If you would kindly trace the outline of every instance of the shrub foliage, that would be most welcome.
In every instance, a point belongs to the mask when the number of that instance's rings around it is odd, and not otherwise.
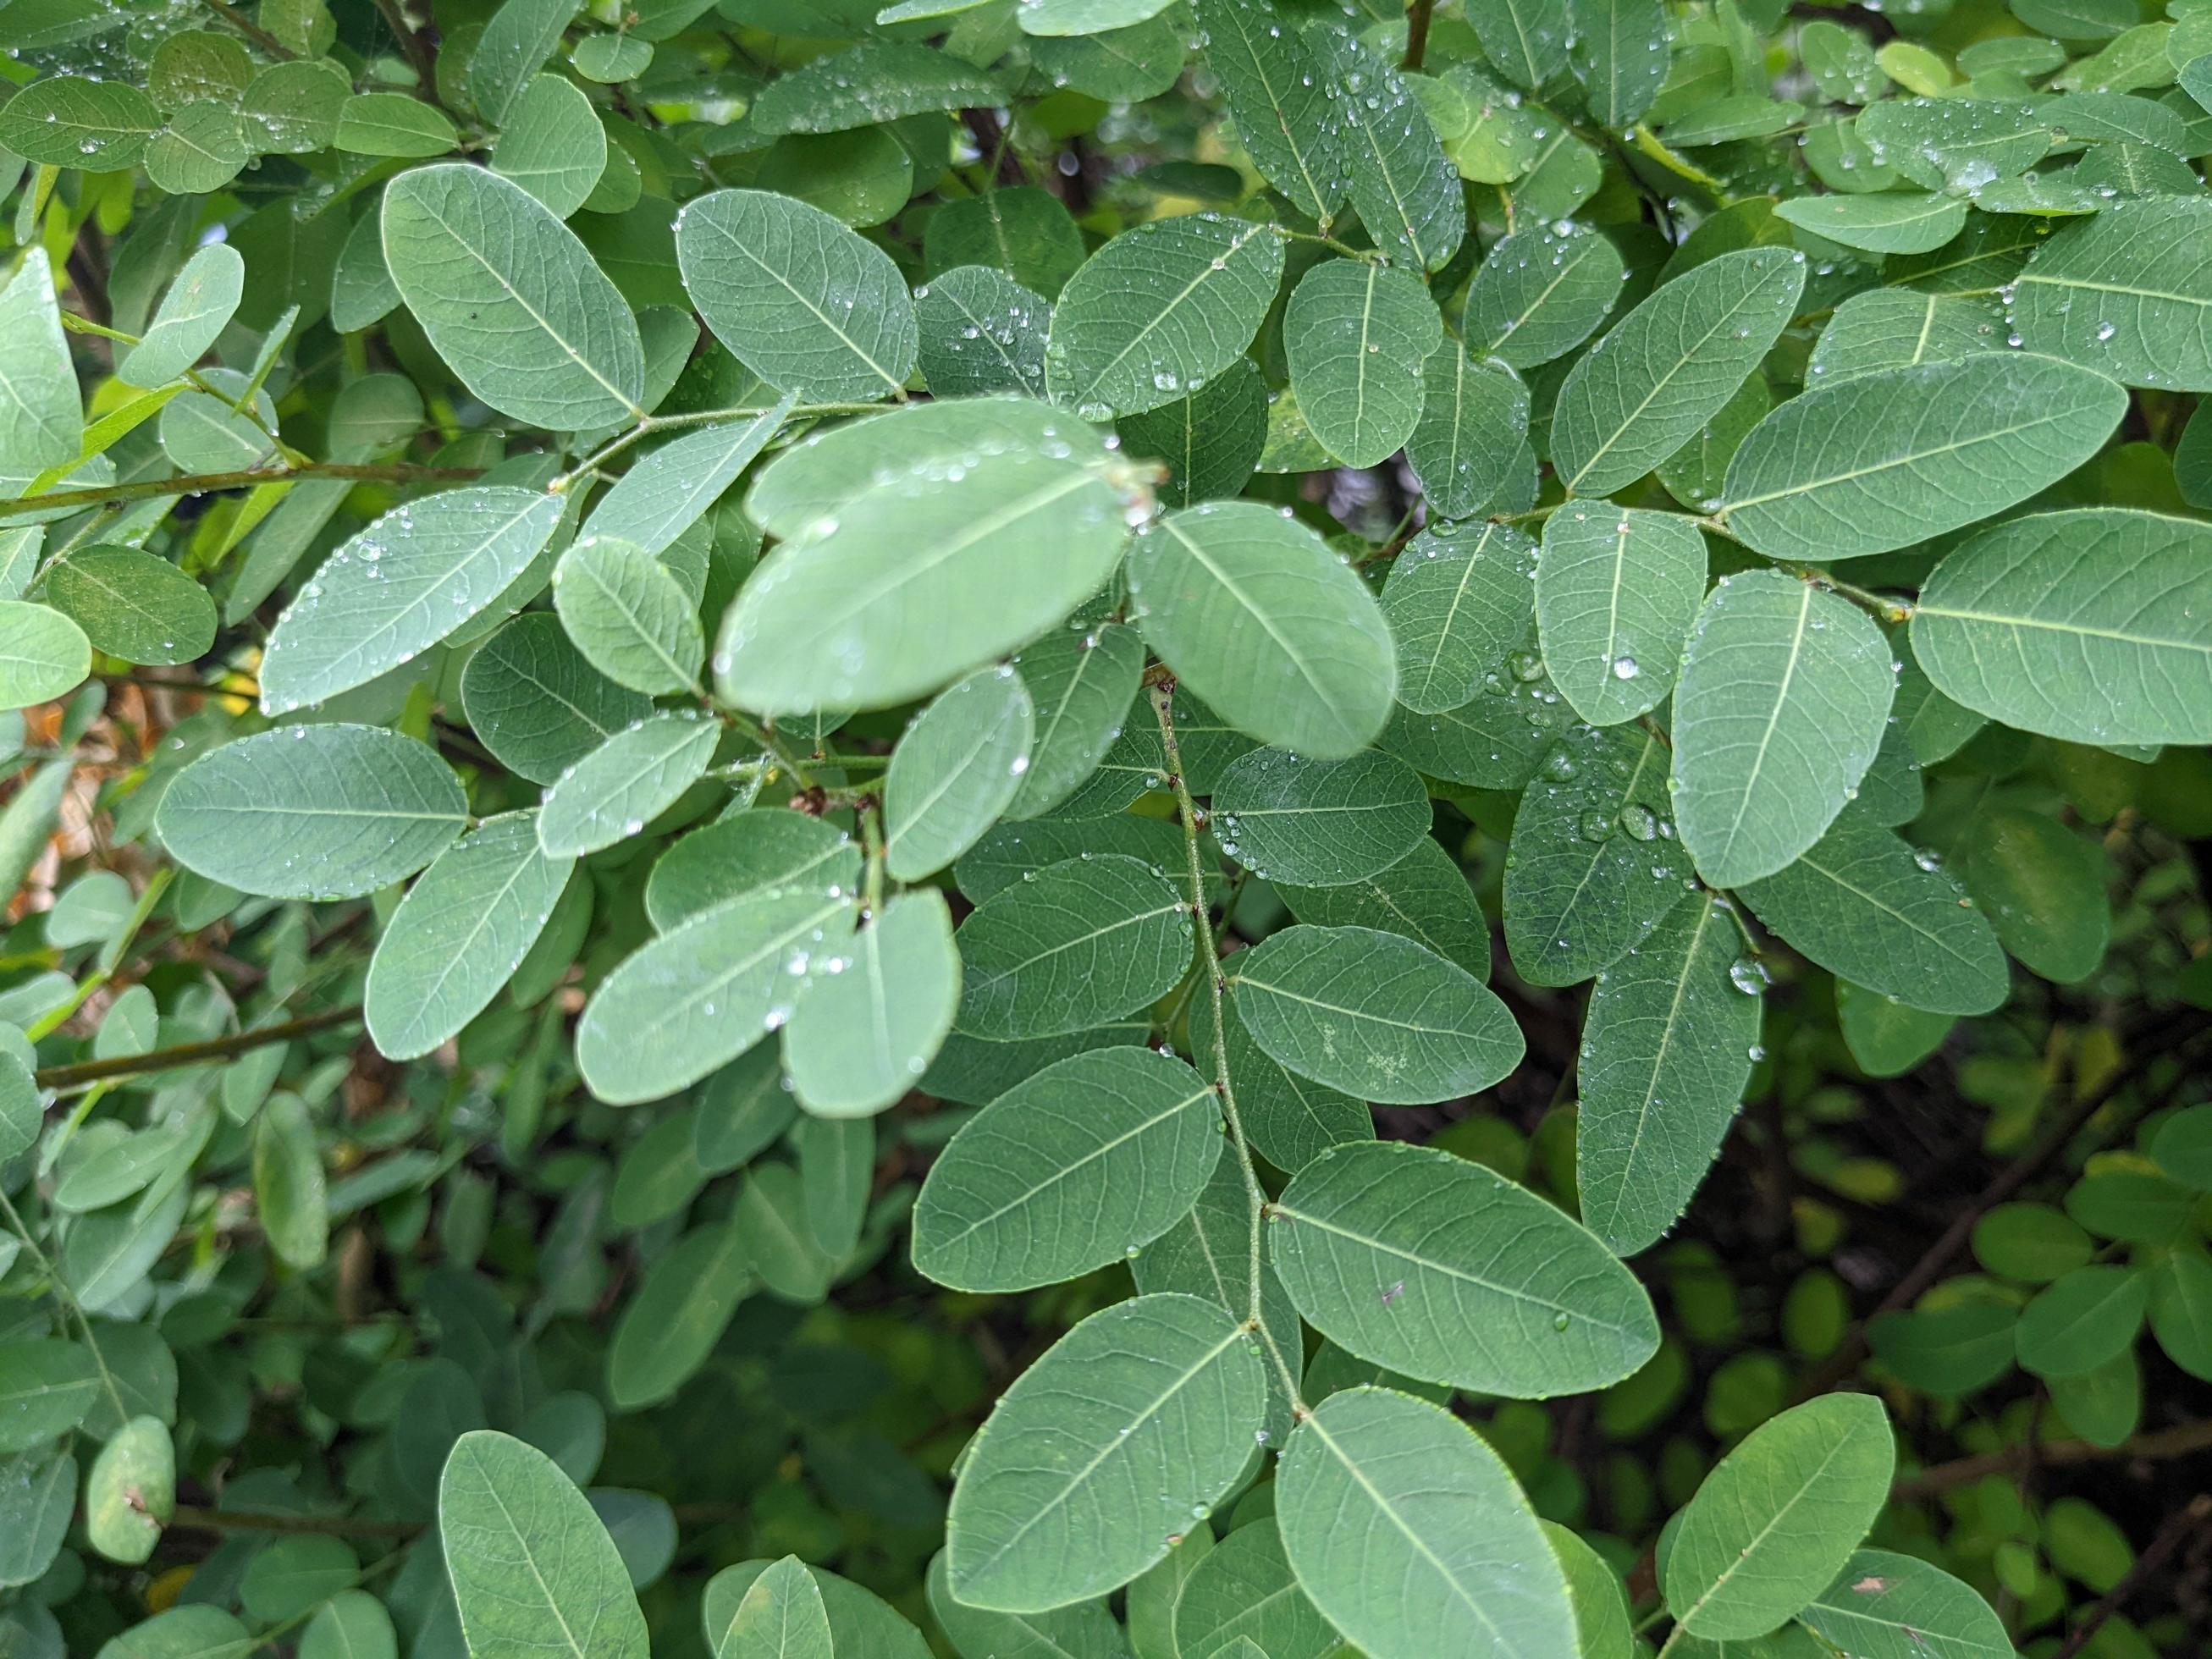
[[[0,6],[0,678],[10,915],[0,989],[0,1643],[7,1656],[1100,1659],[1975,1659],[2201,1652],[2207,1511],[2185,1460],[2212,1448],[2212,1109],[2205,1092],[2212,663],[2212,12],[2197,0],[1937,0],[1885,11],[1741,0],[16,0]]]

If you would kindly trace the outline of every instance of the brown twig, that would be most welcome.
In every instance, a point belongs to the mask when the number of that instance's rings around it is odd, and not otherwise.
[[[239,31],[271,56],[282,61],[289,61],[298,56],[273,35],[222,0],[202,0],[208,9]]]
[[[142,1054],[44,1067],[34,1073],[34,1081],[40,1088],[64,1088],[121,1076],[138,1074],[222,1060],[263,1047],[361,1019],[362,1009],[356,1005],[208,1041],[177,1045]]]
[[[1894,1483],[1891,1494],[1892,1501],[1908,1501],[1924,1498],[1989,1477],[2008,1474],[2033,1463],[2043,1468],[2060,1468],[2106,1462],[2172,1461],[2212,1449],[2212,1419],[2130,1437],[2113,1447],[2101,1447],[2082,1440],[2039,1443],[2027,1441],[1999,1450],[1934,1465]]]
[[[1409,0],[1407,9],[1407,43],[1401,67],[1407,70],[1418,71],[1423,69],[1433,7],[1433,0]]]
[[[422,99],[434,105],[444,107],[436,90],[434,52],[426,35],[416,30],[408,21],[398,0],[374,0],[377,9],[395,37],[417,75]]]
[[[2051,1659],[2075,1659],[2101,1627],[2147,1580],[2155,1574],[2191,1532],[2212,1516],[2212,1493],[2201,1493],[2168,1519],[2131,1568],[2074,1628]]]

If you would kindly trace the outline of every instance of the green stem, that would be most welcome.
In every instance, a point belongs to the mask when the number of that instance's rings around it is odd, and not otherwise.
[[[208,9],[244,34],[271,56],[283,62],[293,59],[296,55],[273,35],[239,12],[223,0],[202,0]]]
[[[1172,710],[1173,684],[1162,682],[1149,688],[1162,738],[1164,764],[1182,823],[1199,971],[1211,1001],[1214,1085],[1244,1185],[1249,1208],[1247,1325],[1260,1336],[1277,1367],[1296,1416],[1305,1415],[1299,1380],[1266,1321],[1262,1304],[1264,1218],[1267,1204],[1236,1101],[1226,1049],[1224,986],[1206,890],[1204,868],[1199,838],[1200,817],[1184,775]]]
[[[10,1200],[0,1191],[0,1212],[52,1287],[54,1295],[74,1318],[94,1358],[103,1385],[120,1421],[126,1421],[131,1417],[82,1305],[53,1263],[34,1239]]]
[[[309,461],[284,466],[173,477],[169,478],[85,489],[51,491],[38,496],[0,499],[0,520],[58,509],[85,507],[244,488],[299,478],[318,478],[357,482],[409,483],[471,479],[480,476],[481,469],[407,464],[350,464]]]
[[[360,1019],[362,1011],[358,1005],[329,1011],[228,1036],[149,1051],[143,1054],[40,1068],[34,1074],[34,1081],[41,1089],[61,1089],[119,1076],[137,1074],[227,1059],[245,1052]]]
[[[647,437],[663,432],[720,422],[754,418],[772,413],[775,407],[754,405],[644,417],[634,426],[605,443],[552,483],[556,493]],[[794,405],[786,418],[793,420],[880,411],[888,406],[880,403],[848,402]]]

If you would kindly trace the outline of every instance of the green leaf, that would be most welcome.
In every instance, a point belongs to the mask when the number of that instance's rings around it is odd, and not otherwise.
[[[564,431],[589,430],[638,416],[644,381],[643,348],[631,309],[570,229],[523,188],[481,167],[440,163],[404,173],[386,185],[381,206],[385,254],[392,281],[441,356],[471,391],[495,409],[525,422]],[[541,0],[509,0],[508,9]]]
[[[149,137],[162,125],[161,113],[143,93],[127,82],[69,75],[47,76],[22,87],[0,112],[0,145],[35,164],[94,172],[127,170],[137,161]],[[34,248],[24,270],[45,268],[44,254]]]
[[[280,1093],[271,1097],[255,1120],[252,1146],[252,1184],[257,1211],[273,1255],[295,1270],[311,1269],[324,1261],[327,1250],[330,1219],[325,1179],[313,1123],[304,1103],[296,1094]]]
[[[1029,819],[1057,807],[1094,771],[1120,735],[1138,693],[1145,657],[1144,643],[1135,628],[1111,623],[1045,635],[1012,659],[1034,705],[1034,734],[1028,763],[1006,815]]]
[[[1613,1566],[1577,1534],[1563,1525],[1547,1521],[1540,1522],[1545,1536],[1564,1571],[1583,1659],[1632,1659],[1636,1650],[1628,1601],[1620,1577]]]
[[[1478,362],[1454,342],[1429,355],[1423,370],[1420,418],[1406,441],[1407,460],[1420,481],[1429,511],[1438,519],[1467,518],[1482,510],[1507,485],[1528,426],[1528,392],[1516,376],[1496,362]]]
[[[39,1447],[76,1428],[87,1417],[100,1391],[99,1367],[91,1351],[75,1342],[52,1338],[31,1338],[0,1342],[0,1453],[13,1454]]]
[[[1800,1622],[1839,1650],[1871,1659],[1923,1659],[1931,1650],[1950,1659],[2012,1659],[2014,1649],[2001,1619],[1972,1587],[1923,1559],[1885,1551],[1861,1550],[1851,1556],[1832,1584],[1796,1615]]]
[[[217,613],[204,586],[167,560],[132,548],[95,544],[70,549],[46,567],[39,575],[38,595],[77,623],[94,647],[110,655],[138,664],[171,664],[192,661],[210,649],[217,629]]]
[[[1972,355],[2002,350],[2004,336],[2000,313],[1984,301],[1899,289],[1876,289],[1855,295],[1838,306],[1816,342],[1808,374],[1825,383],[1861,373],[1955,360]]]
[[[931,1561],[926,1579],[929,1612],[963,1659],[1127,1659],[1121,1631],[1103,1598],[1034,1614],[1002,1613],[967,1607],[951,1595],[941,1550]]]
[[[397,1659],[398,1650],[397,1632],[390,1614],[375,1597],[362,1590],[343,1590],[325,1602],[301,1631],[299,1659]]]
[[[1791,1408],[1759,1426],[1722,1461],[1683,1511],[1661,1577],[1668,1606],[1686,1632],[1716,1641],[1740,1641],[1771,1632],[1817,1596],[1841,1568],[1887,1500],[1896,1445],[1880,1400],[1860,1394],[1835,1394]]]
[[[2111,906],[2106,896],[2109,862],[2100,848],[2045,813],[1991,806],[1975,815],[1960,850],[1962,878],[2008,952],[2034,973],[2059,983],[2077,983],[2093,973],[2103,958],[2112,932]]]
[[[1196,0],[1194,7],[1208,66],[1220,82],[1221,94],[1257,171],[1300,211],[1326,227],[1345,199],[1349,185],[1340,91],[1304,33],[1282,22],[1273,9],[1247,0]]]
[[[1468,972],[1401,935],[1364,928],[1298,927],[1285,929],[1237,958],[1231,982],[1238,1013],[1259,1046],[1287,1068],[1360,1099],[1389,1103],[1428,1103],[1477,1092],[1510,1073],[1522,1057],[1523,1039],[1504,1005]]]
[[[961,970],[949,911],[941,893],[925,889],[898,896],[854,937],[849,959],[815,979],[785,1031],[782,1055],[794,1090],[807,1110],[823,1116],[864,1115],[884,1110],[915,1088],[951,1027],[959,1000]]]
[[[537,823],[538,839],[548,858],[571,859],[600,850],[640,833],[701,778],[712,759],[722,729],[718,722],[694,709],[660,711],[615,734],[571,768],[544,793]]]
[[[969,1291],[1018,1291],[1056,1283],[1132,1255],[1188,1213],[1222,1153],[1219,1115],[1212,1085],[1182,1061],[1138,1046],[1096,1049],[1051,1065],[993,1102],[960,1129],[933,1166],[915,1209],[915,1267],[939,1283]]]
[[[1587,512],[1570,507],[1553,512],[1547,521],[1535,574],[1535,605],[1543,657],[1553,682],[1582,720],[1598,726],[1622,723],[1657,706],[1673,691],[1675,670],[1705,593],[1706,552],[1702,535],[1692,521],[1677,514],[1631,508]]]
[[[747,115],[751,126],[763,133],[833,132],[896,121],[909,116],[976,106],[991,106],[1005,102],[1006,89],[988,73],[951,54],[908,41],[875,40],[821,58],[775,80],[763,92]]]
[[[700,1228],[686,1236],[652,1266],[616,1328],[608,1354],[608,1392],[617,1410],[634,1410],[669,1398],[705,1364],[740,1303],[757,1285],[738,1227],[725,1222]]]
[[[2096,1263],[2071,1270],[2039,1291],[2021,1313],[2014,1334],[2016,1352],[2021,1366],[2047,1378],[2081,1376],[2107,1363],[2129,1347],[2141,1328],[2148,1310],[2148,1277],[2130,1266]]]
[[[1647,1294],[1593,1235],[1546,1202],[1483,1167],[1437,1150],[1398,1142],[1364,1142],[1328,1152],[1295,1176],[1269,1213],[1276,1270],[1305,1320],[1351,1353],[1412,1377],[1516,1398],[1540,1398],[1601,1388],[1637,1370],[1657,1347],[1659,1331]]]
[[[159,386],[179,376],[208,350],[235,311],[243,293],[245,265],[236,250],[220,241],[200,247],[171,283],[140,342],[118,358],[118,374],[133,386]]]
[[[1758,917],[1802,953],[1848,980],[1929,1012],[1982,1014],[2001,1006],[2010,989],[2006,963],[1995,932],[1949,876],[1892,833],[1853,816],[1841,820],[1814,847],[1778,873],[1741,886],[1740,895]]]
[[[646,887],[644,908],[655,930],[663,933],[728,900],[781,888],[804,885],[857,890],[861,873],[861,850],[846,833],[815,817],[786,809],[763,808],[734,814],[686,836],[658,860]]]
[[[1375,739],[1389,712],[1396,674],[1389,629],[1366,587],[1314,532],[1255,502],[1202,503],[1148,525],[1131,551],[1127,580],[1146,641],[1186,684],[1237,727],[1272,744],[1324,760],[1349,757]]]
[[[1418,534],[1394,563],[1382,596],[1382,610],[1397,650],[1399,702],[1418,713],[1439,714],[1462,708],[1474,699],[1513,647],[1525,637],[1534,611],[1536,545],[1525,534],[1507,526],[1485,523],[1431,527]]]
[[[1668,76],[1669,62],[1667,15],[1658,0],[1570,0],[1567,57],[1577,79],[1583,84],[1590,116],[1610,131],[1626,132],[1648,112]]]
[[[1232,763],[1215,782],[1211,823],[1224,852],[1262,878],[1322,887],[1341,885],[1370,878],[1407,856],[1428,834],[1431,814],[1426,792],[1411,768],[1373,750],[1341,761],[1319,761],[1278,750],[1259,750]]]
[[[1044,391],[1044,352],[1053,310],[1048,301],[994,269],[981,265],[955,267],[915,290],[921,369],[934,397],[961,397],[1010,392],[1037,396]]]
[[[273,629],[260,670],[262,708],[270,715],[289,712],[359,686],[415,658],[492,604],[548,544],[562,515],[559,498],[539,491],[495,485],[446,491],[393,508],[339,547],[302,588]]]
[[[2212,390],[2212,334],[2205,327],[2207,307],[2212,307],[2212,203],[2160,196],[2137,201],[2115,200],[2040,243],[2011,287],[2008,320],[2028,349],[2065,358],[2129,385],[2173,390]]]
[[[1416,270],[1437,270],[1456,252],[1466,234],[1466,213],[1461,180],[1447,159],[1428,116],[1396,70],[1360,40],[1331,27],[1318,27],[1307,36],[1334,84],[1349,175],[1349,195],[1362,222],[1384,250]]]
[[[744,1593],[716,1649],[720,1659],[833,1659],[833,1637],[823,1598],[809,1569],[794,1556],[786,1556],[763,1572]]]
[[[915,362],[918,338],[913,301],[890,258],[825,212],[786,196],[729,189],[694,198],[676,216],[676,246],[685,288],[708,326],[738,360],[774,386],[806,401],[874,400],[899,393]]]
[[[1497,356],[1515,368],[1531,368],[1564,356],[1587,339],[1620,300],[1626,274],[1620,253],[1607,237],[1587,225],[1543,224],[1510,234],[1490,248],[1470,285],[1462,327],[1468,349],[1476,357]]]
[[[1564,1574],[1525,1496],[1497,1453],[1443,1407],[1386,1389],[1355,1388],[1332,1395],[1299,1425],[1283,1450],[1277,1504],[1284,1547],[1300,1585],[1330,1620],[1373,1659],[1416,1659],[1443,1653],[1515,1659],[1553,1653],[1572,1618]]]
[[[60,321],[52,269],[45,249],[34,246],[0,295],[0,336],[10,342],[7,355],[0,362],[0,459],[10,469],[33,472],[75,463],[80,457],[83,427],[76,378]],[[27,98],[49,82],[40,82],[17,94]],[[13,104],[0,111],[0,124],[14,113]]]
[[[1291,296],[1282,328],[1292,386],[1313,435],[1340,461],[1355,467],[1374,466],[1403,447],[1421,417],[1424,397],[1423,367],[1442,342],[1442,324],[1435,304],[1418,279],[1374,262],[1330,259],[1307,271]]]
[[[1560,389],[1551,429],[1554,470],[1571,494],[1606,495],[1632,483],[1676,451],[1724,404],[1769,349],[1793,314],[1804,283],[1804,257],[1783,248],[1752,248],[1721,254],[1658,288],[1576,362]]]
[[[470,97],[490,125],[503,127],[538,70],[553,53],[578,9],[572,0],[504,0],[492,16],[468,58],[467,87]]]
[[[473,1659],[515,1659],[549,1653],[592,1659],[645,1659],[647,1632],[620,1556],[592,1506],[554,1462],[534,1448],[503,1434],[480,1430],[459,1437],[442,1472],[438,1492],[439,1532],[463,1634]]]
[[[827,1570],[807,1567],[824,1604],[837,1654],[864,1654],[873,1659],[930,1659],[931,1649],[918,1632],[873,1593]],[[738,1659],[736,1650],[726,1644],[729,1628],[744,1598],[771,1563],[757,1560],[726,1568],[708,1583],[702,1609],[708,1643],[718,1659]]]
[[[773,408],[750,420],[709,426],[672,440],[635,463],[594,507],[586,526],[586,534],[630,543],[651,556],[661,554],[711,509],[721,495],[774,438],[788,415],[793,400],[788,395]]]
[[[1172,883],[1135,858],[1115,854],[1059,862],[987,901],[972,913],[957,934],[966,975],[959,1015],[962,1030],[988,1039],[1010,1040],[1082,1030],[1142,1009],[1172,988],[1189,963],[1192,934],[1188,906]]]
[[[623,1105],[664,1097],[720,1068],[787,1022],[817,954],[833,956],[844,947],[853,921],[853,897],[835,889],[793,887],[774,889],[720,904],[690,919],[628,957],[599,985],[577,1027],[577,1063],[588,1088],[602,1101]]]
[[[5,1523],[0,1543],[0,1585],[14,1588],[40,1580],[58,1557],[74,1513],[78,1468],[76,1457],[58,1443],[31,1449],[0,1460],[0,1522]]]
[[[1748,994],[1730,974],[1741,945],[1734,922],[1717,902],[1697,893],[1685,897],[1645,939],[1599,974],[1586,1018],[1577,1069],[1581,1089],[1577,1139],[1577,1178],[1584,1222],[1614,1254],[1626,1257],[1647,1248],[1675,1223],[1698,1188],[1743,1100],[1759,1036],[1761,1009],[1756,979]]]
[[[644,718],[652,709],[651,699],[603,677],[572,644],[556,617],[534,611],[519,617],[492,635],[470,657],[460,682],[462,705],[471,726],[499,763],[532,783],[549,784],[617,732]]]
[[[200,757],[178,775],[162,796],[154,823],[172,858],[208,878],[265,896],[313,899],[361,896],[424,867],[458,837],[468,821],[466,802],[458,779],[428,746],[380,728],[346,724],[281,727],[228,744]]]
[[[1232,1529],[1194,1567],[1172,1613],[1172,1632],[1176,1655],[1204,1655],[1208,1659],[1251,1659],[1243,1648],[1256,1648],[1269,1659],[1333,1659],[1345,1650],[1342,1638],[1304,1593],[1291,1572],[1274,1516],[1267,1516]]]
[[[533,946],[569,878],[573,860],[546,857],[539,846],[535,813],[524,811],[495,816],[446,850],[409,891],[387,926],[371,960],[365,999],[366,1023],[380,1052],[393,1059],[412,1059],[428,1053],[455,1034],[487,1006]]]
[[[2212,1190],[2212,1104],[2186,1108],[2161,1121],[2148,1145],[2149,1155],[2160,1169],[2173,1179],[2198,1190]]]
[[[1148,410],[1194,392],[1232,367],[1257,331],[1275,295],[1284,265],[1283,241],[1272,223],[1243,222],[1207,213],[1150,222],[1114,238],[1079,268],[1056,299],[1046,355],[1047,382],[1054,401],[1075,407],[1088,420]]]
[[[947,1516],[946,1572],[952,1595],[971,1606],[1009,1612],[1039,1612],[1085,1600],[1124,1584],[1167,1554],[1170,1543],[1230,1487],[1249,1462],[1265,1410],[1266,1376],[1249,1335],[1230,1312],[1193,1297],[1142,1296],[1087,1317],[1012,1384],[970,1445]]]
[[[1864,613],[1844,599],[1778,572],[1759,570],[1723,579],[1697,617],[1684,657],[1674,702],[1674,801],[1683,840],[1707,882],[1729,888],[1781,871],[1820,837],[1863,778],[1881,741],[1896,681],[1887,642]]]
[[[1891,191],[1869,194],[1802,198],[1782,201],[1775,208],[1777,217],[1841,246],[1880,254],[1929,252],[1948,243],[1966,224],[1968,202],[1951,196],[1908,191]]]
[[[2115,507],[2031,515],[1982,531],[1943,560],[1923,586],[1911,630],[1914,655],[1940,691],[1968,708],[2025,730],[2092,744],[2212,742],[2212,532],[2193,520]]]
[[[1028,769],[1034,729],[1033,705],[1023,682],[1012,667],[981,669],[939,694],[902,735],[886,770],[883,796],[885,866],[894,878],[911,883],[952,863],[1005,813]]]
[[[62,611],[43,604],[0,599],[0,708],[15,709],[59,698],[81,685],[91,672],[91,645],[82,629]]]
[[[553,574],[554,604],[568,636],[589,665],[617,684],[650,694],[695,691],[705,645],[696,608],[666,565],[637,544],[609,536],[590,535],[580,538],[562,557]]]
[[[451,119],[435,107],[404,93],[369,91],[349,98],[342,109],[333,144],[337,150],[369,156],[422,158],[441,155],[456,148],[458,135]]]
[[[1018,18],[1022,32],[1034,37],[1052,37],[1091,35],[1124,28],[1148,20],[1167,9],[1161,0],[1031,0],[1022,8]]]
[[[1357,927],[1402,934],[1481,980],[1488,977],[1491,951],[1489,928],[1467,876],[1451,854],[1425,835],[1407,854],[1375,873],[1349,884],[1302,887],[1276,878],[1276,891],[1298,921],[1323,927]]]
[[[521,186],[558,218],[566,219],[585,205],[607,169],[608,135],[590,100],[581,89],[559,75],[533,76],[514,100],[491,153],[492,169]]]
[[[2153,1270],[2148,1302],[2148,1318],[2158,1344],[2178,1367],[2200,1380],[2212,1380],[2212,1261],[2197,1251],[2180,1250]]]
[[[716,685],[726,700],[763,714],[891,706],[928,693],[1034,639],[1100,589],[1119,561],[1127,533],[1121,495],[1096,469],[1025,445],[965,451],[966,461],[919,460],[910,471],[885,467],[884,478],[788,537],[746,583],[725,619],[715,652]],[[1050,561],[1032,556],[1040,544],[1055,550]]]
[[[1122,417],[1115,425],[1125,452],[1133,457],[1157,457],[1167,465],[1170,477],[1156,489],[1159,501],[1169,507],[1183,507],[1201,500],[1230,498],[1238,495],[1250,481],[1267,443],[1270,392],[1258,368],[1249,358],[1241,358],[1198,391],[1144,413]]]
[[[933,275],[968,264],[991,266],[1049,300],[1057,298],[1066,281],[1088,257],[1084,238],[1066,208],[1054,197],[1034,185],[988,190],[980,196],[948,201],[934,211],[925,230],[926,269]]]
[[[85,1497],[85,1534],[91,1548],[108,1559],[129,1565],[142,1564],[150,1557],[175,1509],[176,1455],[168,1427],[155,1417],[138,1416],[124,1424],[100,1450],[88,1474]]]
[[[1770,557],[1832,561],[1903,547],[2000,512],[2038,493],[2095,455],[2125,413],[2130,399],[2118,384],[2068,362],[2025,353],[1984,354],[1953,362],[1874,371],[1819,387],[1784,404],[1749,432],[1729,465],[1720,515],[1733,533]]]

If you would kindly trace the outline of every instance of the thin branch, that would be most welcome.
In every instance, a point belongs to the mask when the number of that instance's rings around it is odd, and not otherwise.
[[[273,35],[238,11],[225,0],[203,0],[203,3],[212,12],[244,34],[269,54],[281,61],[291,60],[298,56]]]
[[[1249,1206],[1249,1274],[1246,1324],[1260,1335],[1281,1376],[1295,1415],[1304,1415],[1299,1380],[1265,1318],[1263,1306],[1263,1222],[1267,1206],[1235,1098],[1226,1047],[1224,981],[1212,923],[1199,840],[1200,816],[1186,781],[1172,711],[1173,683],[1164,680],[1149,688],[1162,739],[1165,771],[1179,809],[1186,854],[1186,869],[1196,945],[1196,962],[1211,1002],[1214,1086],[1238,1163]]]
[[[2106,1462],[2172,1461],[2212,1450],[2212,1419],[2133,1437],[2115,1446],[2103,1447],[2082,1440],[2039,1443],[2027,1441],[1995,1451],[1934,1465],[1894,1483],[1891,1494],[1892,1502],[1919,1499],[1991,1476],[2008,1474],[2033,1463],[2047,1468],[2070,1467]]]
[[[436,89],[434,54],[426,36],[415,29],[408,21],[398,0],[374,0],[375,6],[408,58],[418,77],[421,95],[427,102],[443,107]]]
[[[174,1528],[223,1533],[246,1532],[352,1537],[404,1541],[419,1535],[424,1529],[422,1524],[268,1512],[231,1511],[179,1504],[167,1525]]]
[[[1423,69],[1429,33],[1434,0],[1408,0],[1407,10],[1407,43],[1401,67],[1409,71],[1418,71]]]
[[[2051,1659],[2076,1659],[2100,1628],[2140,1587],[2159,1571],[2193,1530],[2212,1517],[2212,1493],[2201,1493],[2168,1519],[2131,1568],[2071,1632]]]
[[[0,520],[63,508],[84,507],[243,488],[300,478],[317,478],[363,482],[405,483],[472,479],[481,475],[481,469],[398,463],[372,464],[311,462],[285,466],[173,477],[164,479],[70,490],[57,490],[36,496],[0,499]]]
[[[34,1081],[41,1089],[61,1089],[119,1076],[139,1074],[222,1060],[271,1044],[359,1020],[363,1010],[356,1005],[209,1041],[177,1045],[142,1054],[40,1068],[34,1074]]]

